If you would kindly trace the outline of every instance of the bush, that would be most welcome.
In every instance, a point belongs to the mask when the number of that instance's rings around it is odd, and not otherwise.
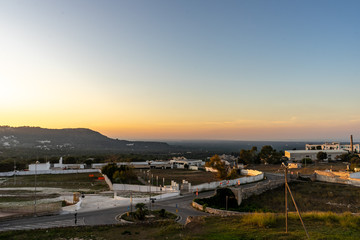
[[[159,216],[163,218],[166,217],[166,213],[165,209],[161,209],[159,212]]]

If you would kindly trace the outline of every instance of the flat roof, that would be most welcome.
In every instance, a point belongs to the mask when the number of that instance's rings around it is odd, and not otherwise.
[[[347,153],[347,151],[343,150],[285,150],[285,152],[294,153],[305,153],[303,154],[310,153],[308,154],[321,152],[332,153]]]

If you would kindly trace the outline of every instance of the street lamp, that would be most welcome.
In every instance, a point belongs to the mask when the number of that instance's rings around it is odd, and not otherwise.
[[[35,197],[34,202],[34,213],[36,217],[36,193],[37,179],[37,164],[39,164],[39,161],[36,161],[35,166],[35,184],[34,199]]]
[[[16,185],[16,160],[14,157],[14,185]]]

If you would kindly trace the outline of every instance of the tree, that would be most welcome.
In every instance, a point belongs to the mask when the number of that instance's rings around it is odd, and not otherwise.
[[[114,174],[118,169],[115,163],[110,163],[112,164],[109,164],[105,166],[101,169],[101,172],[106,175],[107,175],[110,180],[113,181],[113,179],[112,179]]]
[[[226,178],[227,179],[229,180],[238,178],[239,177],[238,173],[236,169],[232,169],[228,174]]]
[[[354,171],[355,168],[359,168],[360,166],[360,160],[359,156],[356,155],[354,156],[350,159],[350,170]]]
[[[75,157],[69,156],[70,157],[66,157],[64,160],[64,163],[67,164],[76,164],[77,163],[77,159]]]
[[[257,147],[255,146],[253,146],[251,150],[245,150],[243,149],[240,151],[239,158],[242,163],[248,164],[253,163],[257,163]]]
[[[317,153],[317,159],[321,161],[325,159],[327,159],[327,154],[328,153],[324,152],[321,151]]]
[[[146,215],[148,212],[146,205],[143,203],[137,203],[135,206],[136,210],[135,215],[139,220],[144,220]]]
[[[223,178],[224,180],[227,176],[227,169],[224,162],[223,161],[222,162],[220,158],[217,154],[210,158],[210,161],[205,164],[206,167],[210,167],[216,169],[217,171],[217,177],[222,180]]]

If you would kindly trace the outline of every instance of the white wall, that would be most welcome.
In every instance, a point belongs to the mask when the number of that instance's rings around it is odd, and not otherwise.
[[[355,172],[350,174],[350,178],[359,179],[360,179],[360,172]]]
[[[98,169],[85,169],[83,170],[43,170],[41,171],[37,170],[37,175],[46,174],[64,174],[81,173],[87,173],[96,172],[100,172],[100,170]],[[20,172],[16,172],[16,176],[31,175],[35,175],[35,171],[18,171]],[[14,172],[12,171],[10,172],[0,172],[0,177],[9,177],[14,175]]]
[[[154,186],[142,185],[124,184],[113,184],[113,190],[116,191],[127,191],[146,192],[159,192],[157,193],[164,192],[171,192],[176,191],[176,189],[171,187],[171,186],[160,187]]]
[[[243,184],[255,182],[264,179],[264,173],[256,170],[241,170],[242,175],[250,175],[252,176],[238,178],[233,180],[226,180],[208,183],[201,184],[193,186],[189,189],[189,192],[203,191],[207,190],[211,190],[215,189],[219,187],[224,187],[238,185],[238,184],[240,180],[240,185]]]
[[[29,171],[33,171],[37,170],[38,171],[42,171],[49,170],[50,168],[50,163],[48,162],[46,163],[30,164],[29,167]]]

